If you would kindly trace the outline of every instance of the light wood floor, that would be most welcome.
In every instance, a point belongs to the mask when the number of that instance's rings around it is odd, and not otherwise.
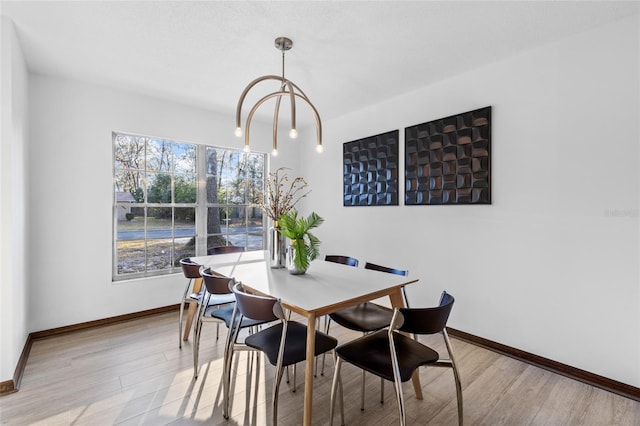
[[[215,325],[205,323],[201,353],[201,371],[198,380],[192,380],[192,346],[188,341],[180,351],[177,344],[177,313],[167,313],[132,321],[72,333],[34,342],[19,392],[0,397],[0,420],[3,425],[142,425],[188,424],[225,425],[266,425],[271,415],[270,409],[273,368],[259,355],[251,363],[249,354],[241,353],[236,364],[232,418],[226,422],[222,417],[221,358],[226,327],[221,326],[221,339],[215,342]],[[464,421],[467,425],[640,425],[640,403],[543,370],[452,338],[460,368],[464,398]],[[409,425],[457,425],[454,381],[450,369],[429,368],[420,370],[425,399],[416,401],[410,382],[404,387]],[[379,404],[379,380],[368,376],[365,412],[359,408],[360,374],[352,366],[343,367],[346,425],[397,425],[397,411],[392,384],[386,384],[386,403]],[[302,382],[304,366],[298,366],[298,391],[294,393],[289,385],[283,384],[279,400],[279,425],[299,425],[302,421],[303,391]],[[315,380],[314,401],[314,425],[328,424],[329,393],[334,362],[328,357],[326,373]],[[331,330],[342,342],[358,335],[334,325]],[[423,340],[441,351],[444,347],[438,336]]]

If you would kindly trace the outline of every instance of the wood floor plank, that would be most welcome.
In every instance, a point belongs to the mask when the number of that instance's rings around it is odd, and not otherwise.
[[[498,397],[496,402],[486,414],[479,424],[490,425],[526,425],[531,424],[539,409],[539,401],[544,399],[555,383],[553,373],[531,366],[525,366],[525,368],[512,384]],[[513,407],[519,407],[515,411]]]
[[[215,339],[215,326],[208,324],[203,328],[199,378],[193,381],[192,342],[184,342],[182,349],[178,349],[177,312],[167,312],[130,321],[35,340],[25,370],[20,391],[0,397],[0,424],[5,425],[175,425],[270,425],[274,368],[261,355],[239,352],[233,366],[231,419],[222,418],[222,355],[227,328],[221,327],[219,340]],[[640,403],[543,370],[456,339],[452,340],[460,370],[464,399],[465,425],[605,425],[640,426]],[[408,423],[414,425],[457,425],[457,411],[453,375],[449,368],[425,368],[420,370],[424,399],[417,401],[410,383],[403,385]],[[385,403],[379,403],[379,379],[367,376],[365,411],[360,410],[360,371],[346,364],[342,369],[346,425],[382,426],[397,425],[398,414],[393,385],[385,383]],[[298,368],[296,392],[292,390],[293,384],[282,383],[279,396],[278,425],[297,426],[302,422],[304,366],[303,362]],[[328,355],[324,374],[314,380],[313,425],[327,425],[334,360]],[[343,343],[360,335],[333,324],[330,331]],[[440,335],[419,338],[444,355],[446,351]],[[336,410],[335,424],[339,424],[339,411]]]
[[[483,423],[481,419],[493,419],[489,414],[493,412],[496,404],[505,397],[512,385],[525,370],[527,366],[523,363],[506,357],[498,357],[489,369],[488,369],[468,386],[464,391],[466,398],[465,415],[468,415],[479,423]]]
[[[588,408],[594,389],[593,387],[585,386],[581,383],[564,377],[558,377],[555,384],[551,390],[541,402],[540,408],[531,424],[536,425],[577,425],[582,424],[580,420],[584,421],[588,421],[583,414]]]
[[[617,398],[616,395],[601,389],[593,389],[589,403],[583,413],[577,419],[577,423],[584,424],[592,424],[628,426],[635,426],[640,425],[640,409],[632,403],[631,399]]]

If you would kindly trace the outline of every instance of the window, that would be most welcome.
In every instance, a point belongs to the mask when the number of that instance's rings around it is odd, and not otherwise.
[[[261,250],[264,246],[265,227],[263,217],[257,203],[264,188],[265,155],[143,136],[137,136],[113,132],[114,158],[114,229],[113,280],[180,272],[179,260],[185,257],[209,254],[214,247],[230,245],[246,247],[247,250]]]

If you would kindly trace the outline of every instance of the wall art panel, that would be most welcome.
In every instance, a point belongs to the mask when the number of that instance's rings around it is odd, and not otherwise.
[[[343,143],[343,206],[365,206],[398,205],[398,173],[399,151],[399,130],[385,133],[349,142]]]
[[[491,106],[405,128],[405,205],[483,204],[491,204]]]

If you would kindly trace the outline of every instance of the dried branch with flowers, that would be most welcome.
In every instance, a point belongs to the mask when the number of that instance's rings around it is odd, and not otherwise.
[[[278,221],[281,216],[291,211],[299,201],[311,192],[311,190],[305,191],[308,186],[307,182],[301,177],[297,177],[289,183],[289,179],[286,173],[281,173],[288,168],[282,167],[273,172],[270,172],[264,195],[259,201],[262,212],[274,221]]]

